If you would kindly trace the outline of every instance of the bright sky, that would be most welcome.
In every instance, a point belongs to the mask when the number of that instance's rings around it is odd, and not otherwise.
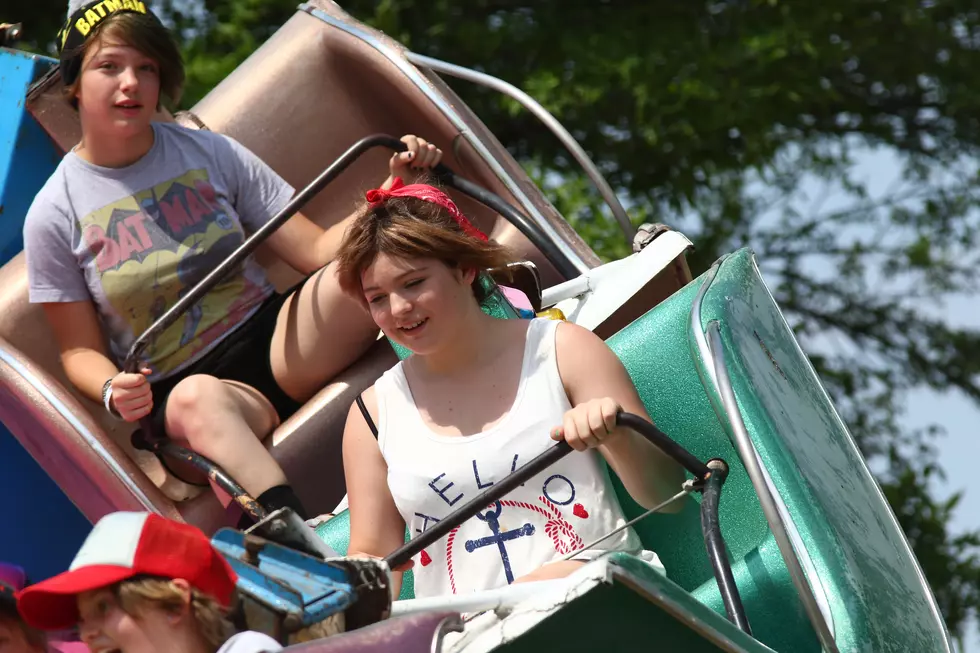
[[[961,393],[940,394],[924,389],[910,394],[907,416],[912,426],[924,426],[936,422],[947,428],[947,435],[936,442],[942,464],[947,473],[947,481],[937,486],[942,496],[947,496],[958,490],[967,490],[956,514],[956,524],[963,529],[980,529],[980,479],[970,467],[971,457],[976,451],[976,438],[980,425],[980,409]],[[876,196],[885,190],[899,173],[894,157],[888,153],[876,153],[861,158],[857,168],[859,177],[867,181],[872,196]],[[964,296],[953,297],[943,306],[928,309],[936,312],[952,326],[980,330],[980,294],[972,297]],[[980,651],[980,646],[971,650]]]
[[[940,463],[946,472],[946,482],[936,484],[938,496],[947,497],[960,490],[964,493],[954,515],[952,526],[954,533],[980,528],[980,481],[971,465],[976,459],[978,426],[980,422],[980,410],[969,400],[958,393],[940,394],[927,390],[921,390],[909,396],[908,416],[912,426],[924,426],[931,423],[941,423],[947,430],[947,435],[937,442]],[[949,322],[980,329],[979,299],[960,298],[949,303],[944,312]],[[980,633],[975,626],[966,634],[963,653],[980,653]]]
[[[908,394],[904,419],[911,429],[937,424],[946,429],[946,435],[934,440],[941,467],[946,471],[946,480],[935,483],[937,497],[944,499],[959,491],[964,493],[951,524],[953,535],[969,530],[980,530],[980,480],[971,466],[975,460],[976,440],[980,425],[980,408],[959,392],[942,394],[924,388]],[[895,182],[901,174],[900,162],[890,149],[863,150],[855,156],[852,180],[866,184],[869,199],[885,197],[896,190]],[[840,186],[805,176],[789,205],[804,215],[816,214],[823,215],[855,206],[857,200]],[[977,295],[949,297],[943,305],[915,307],[925,312],[938,313],[948,324],[980,331],[980,287]],[[980,653],[980,631],[974,626],[965,638],[965,647],[961,653]],[[808,259],[807,272],[826,279],[838,273],[824,262],[810,264],[813,259]],[[808,338],[805,344],[812,349],[837,349],[840,345],[830,337]],[[756,220],[776,223],[783,208],[776,208],[759,216]],[[765,258],[760,253],[759,262],[768,284],[773,286],[778,280],[771,271],[767,272]],[[759,182],[753,182],[748,192],[766,194],[769,187]],[[696,210],[684,218],[696,220]],[[855,227],[850,233],[861,233],[861,227]]]
[[[936,441],[941,466],[946,470],[946,482],[936,482],[937,496],[945,498],[958,491],[964,491],[964,495],[954,515],[952,526],[955,533],[967,530],[980,529],[980,478],[971,466],[975,459],[977,434],[980,429],[980,408],[959,392],[941,394],[925,389],[909,393],[906,417],[911,427],[922,427],[932,424],[941,424],[948,433]],[[857,176],[868,184],[870,195],[875,198],[885,192],[899,173],[899,168],[894,156],[888,152],[874,152],[860,157],[856,168]],[[952,297],[944,306],[926,309],[936,311],[951,325],[980,331],[980,295]],[[967,636],[963,653],[980,653],[980,634],[975,627]]]

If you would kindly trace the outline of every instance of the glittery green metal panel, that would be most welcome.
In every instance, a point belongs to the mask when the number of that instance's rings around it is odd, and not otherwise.
[[[751,253],[742,249],[725,259],[704,301],[702,318],[705,326],[718,319],[729,371],[746,427],[802,539],[832,612],[835,638],[841,651],[948,651],[947,635],[929,590],[893,516],[851,438],[765,286]]]
[[[728,461],[731,471],[722,493],[719,515],[721,528],[728,547],[736,580],[755,637],[777,651],[819,651],[819,646],[792,585],[745,469],[710,403],[691,355],[688,340],[691,308],[704,277],[700,277],[607,341],[626,366],[653,420],[661,429],[703,461],[717,456]],[[705,549],[699,518],[699,497],[691,499],[681,514],[652,515],[635,527],[645,546],[657,552],[664,563],[668,577],[718,613],[725,614]],[[625,512],[632,518],[643,511],[633,502],[618,480],[614,480]]]
[[[719,321],[731,380],[748,431],[802,542],[810,580],[831,611],[836,640],[841,651],[948,651],[944,629],[901,532],[842,423],[765,286],[749,252],[742,250],[725,258],[703,301],[702,326]],[[626,365],[652,417],[663,430],[703,460],[722,456],[732,468],[721,498],[720,520],[736,579],[755,637],[776,651],[819,651],[819,646],[800,603],[748,477],[721,421],[714,411],[697,369],[703,363],[689,348],[691,307],[706,276],[702,276],[611,338],[609,344]],[[703,545],[696,496],[676,515],[653,515],[636,527],[646,547],[657,551],[691,614],[710,609],[718,616],[724,612]],[[665,617],[654,607],[617,590],[576,617],[577,603],[561,611],[552,636],[575,646],[583,642],[569,625],[595,620],[596,610],[614,620],[622,618],[623,645],[664,644],[674,650],[674,630],[652,641],[644,634],[648,625]],[[338,552],[347,550],[347,514],[316,529]],[[534,630],[511,645],[517,650],[542,650]],[[630,517],[642,512],[614,477],[624,509]],[[401,598],[411,597],[411,581],[408,573]],[[694,650],[717,650],[687,641]],[[620,631],[608,627],[603,616],[602,632]]]
[[[600,585],[572,601],[525,633],[494,651],[519,653],[539,653],[551,651],[593,653],[597,651],[682,651],[686,653],[771,653],[771,649],[767,648],[743,633],[725,619],[697,602],[685,591],[653,570],[646,564],[628,556],[613,556],[613,583]]]

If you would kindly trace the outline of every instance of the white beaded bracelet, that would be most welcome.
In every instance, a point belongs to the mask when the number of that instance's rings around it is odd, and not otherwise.
[[[110,378],[104,384],[102,393],[104,406],[107,412],[114,417],[121,418],[121,416],[117,411],[113,409],[111,402],[112,392],[112,378]]]

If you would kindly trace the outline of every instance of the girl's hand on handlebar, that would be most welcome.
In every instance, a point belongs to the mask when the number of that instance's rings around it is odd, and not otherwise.
[[[124,421],[135,422],[149,414],[153,405],[151,387],[146,377],[151,373],[151,369],[145,368],[139,373],[120,373],[113,378],[111,383],[112,391],[110,402],[113,408]]]
[[[610,438],[614,436],[617,424],[617,416],[621,408],[614,399],[608,398],[594,399],[574,407],[564,415],[562,426],[554,428],[550,437],[557,441],[565,440],[574,450],[581,451],[597,447],[608,442]]]
[[[407,145],[408,151],[394,154],[390,160],[389,166],[392,177],[401,177],[410,183],[409,179],[419,173],[435,167],[441,161],[442,151],[434,145],[419,137],[412,135],[405,135],[400,140]]]
[[[348,557],[357,558],[379,560],[384,559],[380,556],[377,556],[361,552],[348,552]],[[404,563],[391,569],[391,571],[398,572],[403,572],[411,570],[414,566],[414,560],[410,559]]]

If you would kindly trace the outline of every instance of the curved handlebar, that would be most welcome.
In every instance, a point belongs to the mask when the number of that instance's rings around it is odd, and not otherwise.
[[[421,534],[387,556],[385,560],[392,569],[405,563],[428,546],[437,541],[471,517],[562,458],[573,450],[567,442],[561,441],[520,468],[478,495]],[[646,439],[691,472],[697,480],[703,480],[712,473],[709,468],[645,419],[631,413],[621,412],[617,416],[617,424],[630,428]]]
[[[673,459],[694,475],[697,489],[703,492],[701,511],[702,530],[708,555],[728,619],[745,633],[752,634],[727,556],[727,552],[718,517],[718,511],[721,489],[728,475],[728,466],[723,459],[712,459],[707,464],[700,461],[651,423],[635,414],[620,412],[617,416],[617,424],[632,429]],[[390,568],[397,568],[476,514],[572,451],[567,442],[563,440],[489,488],[384,558]]]
[[[131,346],[123,365],[125,372],[138,371],[140,357],[152,341],[163,331],[174,323],[218,283],[231,273],[275,231],[305,205],[329,183],[335,179],[365,152],[375,147],[385,147],[399,152],[408,149],[404,143],[390,135],[376,134],[357,141],[312,182],[295,196],[284,208],[253,234],[226,259],[209,273],[137,338]],[[548,238],[538,225],[497,195],[458,175],[441,163],[432,171],[441,181],[491,208],[517,227],[549,260],[563,276],[570,279],[579,275],[577,268]]]

